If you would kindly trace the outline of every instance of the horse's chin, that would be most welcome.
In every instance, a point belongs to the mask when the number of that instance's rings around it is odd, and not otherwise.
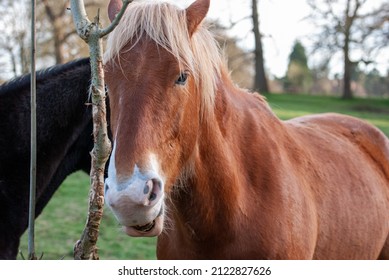
[[[133,226],[123,226],[123,229],[126,234],[132,237],[152,237],[160,235],[163,229],[163,215],[159,215],[156,219],[149,223],[145,225]]]

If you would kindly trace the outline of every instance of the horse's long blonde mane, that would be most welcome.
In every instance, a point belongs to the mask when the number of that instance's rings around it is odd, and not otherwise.
[[[213,107],[217,80],[220,76],[220,68],[223,64],[219,48],[213,36],[202,23],[192,36],[189,36],[185,11],[171,4],[165,2],[151,1],[144,1],[134,2],[129,5],[119,24],[109,36],[107,43],[107,49],[104,55],[104,63],[120,55],[120,51],[131,51],[122,49],[130,40],[136,44],[142,36],[146,36],[153,40],[156,44],[170,52],[177,60],[181,68],[189,71],[194,78],[198,89],[203,97],[202,103],[202,114],[206,113],[209,109]]]

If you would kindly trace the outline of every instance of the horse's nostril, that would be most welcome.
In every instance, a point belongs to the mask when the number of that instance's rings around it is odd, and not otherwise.
[[[152,192],[149,197],[149,200],[152,201],[156,199],[157,198],[157,194],[156,194]]]
[[[151,179],[147,181],[143,191],[146,196],[147,194],[147,199],[149,204],[151,204],[156,201],[159,196],[161,196],[162,190],[162,184],[160,180],[158,179]]]
[[[148,180],[146,183],[146,187],[145,185],[143,192],[145,193],[143,194],[148,194],[153,187],[153,182],[152,180]]]
[[[106,193],[109,189],[109,187],[108,183],[105,182],[105,188],[104,189]]]

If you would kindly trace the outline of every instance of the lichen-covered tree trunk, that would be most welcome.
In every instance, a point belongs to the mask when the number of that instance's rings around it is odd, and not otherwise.
[[[104,172],[105,164],[108,159],[111,149],[111,145],[108,138],[106,118],[106,109],[104,85],[104,75],[102,59],[102,48],[100,38],[95,35],[89,37],[88,43],[90,50],[90,59],[92,75],[91,87],[90,91],[92,104],[93,127],[94,147],[91,153],[92,161],[90,175],[91,186],[89,196],[89,208],[87,220],[82,236],[75,246],[74,251],[74,259],[99,259],[96,247],[99,231],[100,222],[103,214],[104,198]],[[96,25],[91,28],[97,28]]]
[[[118,23],[126,8],[132,0],[123,0],[123,7],[109,27],[101,29],[98,15],[92,23],[87,17],[83,0],[71,0],[71,8],[78,35],[89,45],[92,77],[91,84],[91,91],[93,122],[94,147],[91,154],[92,158],[92,165],[90,174],[91,180],[91,187],[89,197],[89,205],[87,221],[83,232],[79,241],[75,244],[74,251],[74,259],[99,259],[96,245],[99,233],[100,222],[103,214],[104,198],[104,174],[105,164],[108,159],[111,149],[111,145],[108,138],[106,118],[106,110],[103,62],[102,57],[103,52],[102,45],[102,38],[114,29]]]

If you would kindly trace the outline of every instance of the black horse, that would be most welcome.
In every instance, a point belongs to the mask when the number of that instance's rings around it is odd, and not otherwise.
[[[91,107],[87,106],[90,82],[90,70],[89,59],[83,59],[37,72],[37,192],[36,217],[40,214],[56,190],[68,175],[78,170],[90,171],[90,152],[93,146]],[[0,259],[16,259],[20,238],[28,226],[30,151],[30,74],[8,82],[0,87]]]

